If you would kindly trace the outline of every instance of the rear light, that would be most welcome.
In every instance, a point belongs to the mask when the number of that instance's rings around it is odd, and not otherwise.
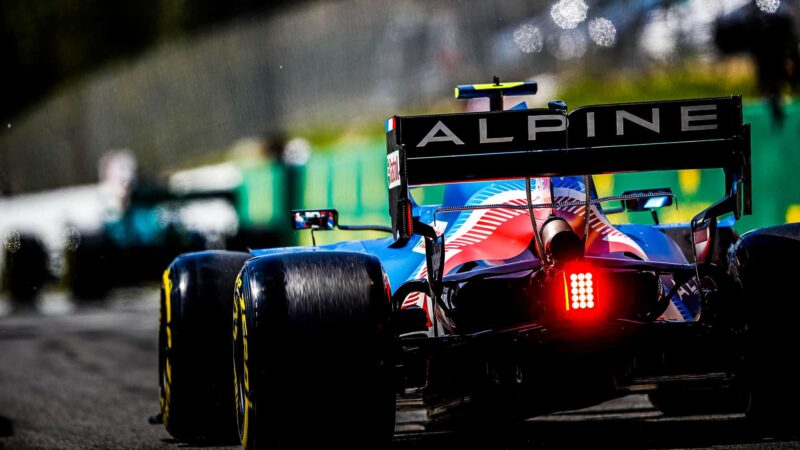
[[[566,303],[566,310],[594,309],[599,302],[595,285],[595,277],[591,271],[585,272],[574,272],[570,273],[564,272],[565,291]]]
[[[606,287],[604,281],[606,277],[603,272],[585,263],[569,264],[562,273],[562,277],[564,289],[564,299],[563,314],[568,318],[582,320],[592,320],[601,319],[604,315],[605,306],[601,302],[601,297],[606,297],[602,295]]]
[[[660,301],[663,291],[658,277],[655,273],[621,269],[611,269],[593,266],[589,261],[580,261],[566,266],[563,271],[557,274],[549,294],[551,298],[549,311],[553,314],[552,318],[587,325],[609,320],[626,319],[639,321],[648,320],[661,314],[666,306]]]

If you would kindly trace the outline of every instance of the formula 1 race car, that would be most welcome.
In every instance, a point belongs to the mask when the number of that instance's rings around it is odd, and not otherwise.
[[[490,97],[491,112],[389,118],[386,124],[390,227],[350,227],[388,230],[392,237],[319,246],[265,249],[243,253],[211,251],[181,255],[164,271],[159,335],[161,421],[176,439],[191,441],[239,440],[244,448],[298,447],[342,441],[350,447],[378,448],[391,444],[397,398],[416,394],[427,406],[432,423],[500,424],[554,411],[582,408],[633,392],[644,392],[666,414],[743,410],[751,423],[778,431],[798,431],[800,387],[796,382],[797,292],[790,282],[799,270],[800,224],[781,225],[736,236],[730,223],[750,212],[750,126],[742,123],[741,97],[731,97],[591,106],[567,112],[564,102],[551,102],[548,108],[502,110],[502,96],[536,93],[535,82],[459,86],[457,98]],[[724,196],[685,224],[614,225],[607,217],[624,210],[651,211],[673,203],[670,189],[650,189],[599,198],[591,174],[715,168],[724,170]],[[292,211],[293,226],[313,232],[339,227],[336,210]],[[412,197],[410,187],[446,184],[441,205],[418,205]]]

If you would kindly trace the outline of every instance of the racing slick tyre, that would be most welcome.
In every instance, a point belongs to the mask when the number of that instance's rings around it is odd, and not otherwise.
[[[216,251],[208,251],[182,255],[175,259],[163,275],[159,321],[159,379],[162,420],[168,432],[178,440],[189,442],[236,443],[236,426],[234,410],[231,331],[230,314],[236,276],[246,260],[252,257],[247,253]]]
[[[336,447],[332,443],[343,444],[345,448],[379,449],[390,446],[394,428],[395,400],[392,357],[393,339],[389,325],[390,307],[388,283],[377,258],[365,254],[325,251],[263,256],[247,261],[238,278],[233,310],[234,361],[239,435],[243,448],[314,448],[318,445]]]
[[[730,257],[730,273],[741,289],[743,300],[749,302],[748,333],[747,347],[744,354],[743,380],[749,397],[746,415],[751,422],[763,431],[781,434],[796,434],[800,429],[800,386],[797,382],[798,374],[798,354],[797,343],[800,336],[797,320],[800,309],[795,281],[800,270],[800,222],[756,230],[742,236],[736,244]]]

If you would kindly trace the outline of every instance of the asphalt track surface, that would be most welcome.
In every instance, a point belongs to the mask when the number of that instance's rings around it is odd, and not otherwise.
[[[131,288],[117,291],[106,301],[76,307],[70,300],[57,293],[48,293],[33,307],[13,307],[0,298],[0,450],[45,448],[62,449],[184,449],[186,445],[172,440],[162,427],[149,425],[146,419],[158,409],[156,343],[158,294],[155,288]],[[714,448],[737,449],[800,448],[800,441],[766,438],[749,433],[741,416],[699,416],[683,418],[665,418],[641,395],[632,395],[591,408],[531,419],[503,430],[425,431],[426,413],[413,401],[405,401],[398,405],[398,420],[393,449],[453,449],[632,448]]]

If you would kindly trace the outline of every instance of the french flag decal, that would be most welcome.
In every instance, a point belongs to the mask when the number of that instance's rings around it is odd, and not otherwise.
[[[387,133],[395,129],[395,118],[394,116],[386,120],[386,131]]]

